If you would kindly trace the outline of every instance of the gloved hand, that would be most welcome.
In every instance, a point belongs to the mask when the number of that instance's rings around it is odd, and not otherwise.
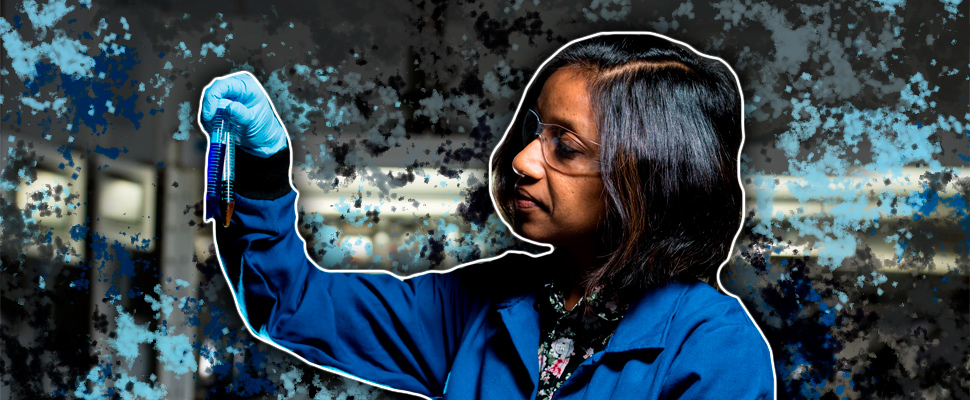
[[[248,72],[243,71],[215,79],[204,89],[201,101],[201,125],[211,137],[211,122],[218,108],[226,108],[238,144],[247,152],[264,158],[272,155],[287,146],[287,133],[274,109],[266,92],[253,75]]]

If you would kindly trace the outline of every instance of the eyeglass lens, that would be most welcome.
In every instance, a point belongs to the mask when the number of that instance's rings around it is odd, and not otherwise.
[[[527,147],[535,138],[540,138],[542,155],[545,162],[553,168],[562,172],[575,173],[595,172],[599,170],[598,160],[592,159],[581,150],[577,139],[563,140],[563,129],[555,125],[542,123],[537,113],[533,110],[528,110],[525,114],[522,133],[523,147]]]

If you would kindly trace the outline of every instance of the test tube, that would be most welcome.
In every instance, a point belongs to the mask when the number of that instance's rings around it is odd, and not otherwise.
[[[224,137],[225,155],[223,162],[223,167],[220,185],[221,185],[220,202],[225,218],[224,227],[229,226],[234,207],[234,169],[235,161],[234,157],[235,149],[234,138],[229,129]]]

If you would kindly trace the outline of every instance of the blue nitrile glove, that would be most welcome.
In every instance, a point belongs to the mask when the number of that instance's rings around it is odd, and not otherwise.
[[[240,147],[249,153],[266,158],[276,153],[287,146],[287,133],[273,107],[267,93],[253,75],[248,72],[242,71],[214,79],[203,91],[200,116],[203,129],[211,133],[210,124],[218,108],[225,107]]]

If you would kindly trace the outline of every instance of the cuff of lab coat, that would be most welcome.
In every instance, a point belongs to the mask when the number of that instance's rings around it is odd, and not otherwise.
[[[290,167],[290,151],[287,146],[269,157],[263,158],[249,153],[237,147],[235,154],[235,173],[236,194],[255,200],[271,200],[279,198],[290,192],[291,188],[289,181]]]

